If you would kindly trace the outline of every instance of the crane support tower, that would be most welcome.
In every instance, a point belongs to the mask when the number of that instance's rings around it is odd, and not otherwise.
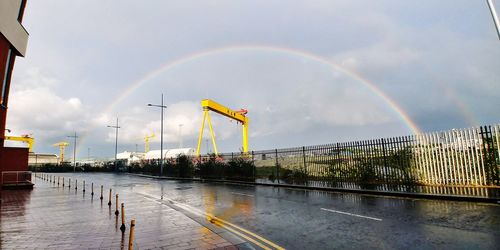
[[[59,142],[52,145],[55,147],[59,147],[59,152],[60,150],[59,157],[60,163],[63,163],[64,161],[64,156],[66,147],[69,146],[69,143],[64,141]]]
[[[211,136],[215,154],[218,155],[218,152],[209,113],[211,111],[219,114],[241,123],[243,127],[242,144],[243,142],[243,152],[244,154],[248,153],[248,126],[249,120],[246,114],[249,112],[243,108],[239,111],[235,111],[220,104],[212,100],[206,99],[201,101],[201,105],[203,109],[204,113],[202,124],[199,136],[197,150],[196,155],[200,157],[200,152],[205,122],[208,121]]]
[[[33,152],[34,138],[33,138],[28,135],[24,135],[20,136],[5,136],[5,140],[18,141],[23,142],[28,144],[28,148],[30,153]]]
[[[146,153],[150,151],[150,139],[154,138],[155,136],[155,135],[153,132],[152,134],[148,136],[147,134],[144,138],[143,137],[145,144],[145,148],[144,152]]]

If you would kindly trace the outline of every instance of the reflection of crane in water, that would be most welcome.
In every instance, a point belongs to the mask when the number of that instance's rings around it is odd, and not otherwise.
[[[198,142],[197,150],[196,155],[200,157],[200,152],[205,123],[205,121],[208,121],[209,128],[215,154],[218,155],[218,152],[213,131],[212,124],[210,119],[209,110],[234,120],[242,124],[243,128],[243,153],[248,153],[248,125],[249,119],[245,115],[249,112],[244,109],[238,111],[234,111],[220,104],[208,99],[200,101],[204,111],[204,115],[200,132]]]
[[[251,197],[235,197],[232,199],[232,203],[230,207],[224,207],[224,209],[216,211],[216,206],[218,202],[219,197],[213,188],[205,187],[202,190],[203,195],[203,199],[205,211],[208,214],[213,215],[225,220],[229,220],[235,216],[244,216],[248,218],[253,216],[254,209],[253,198]],[[213,218],[211,216],[207,215],[207,221],[213,222]]]

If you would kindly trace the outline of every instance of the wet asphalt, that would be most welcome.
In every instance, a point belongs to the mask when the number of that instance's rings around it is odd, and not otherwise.
[[[91,173],[69,173],[58,175],[86,181],[87,185],[93,182],[110,186],[121,192],[131,192],[151,195],[157,197],[161,196],[209,213],[253,232],[287,249],[477,249],[500,249],[500,205],[465,202],[395,198],[378,196],[260,186],[152,179],[125,174]]]

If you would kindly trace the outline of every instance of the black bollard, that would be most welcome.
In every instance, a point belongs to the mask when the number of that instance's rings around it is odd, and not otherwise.
[[[118,203],[119,196],[120,195],[116,194],[116,198],[115,205],[116,203],[115,215],[118,216],[119,214],[118,206],[119,202]]]
[[[111,206],[112,193],[112,189],[110,189],[109,192],[109,197],[108,206]]]
[[[121,231],[124,232],[126,228],[126,227],[124,223],[125,223],[124,212],[124,203],[121,203],[121,218],[122,224],[120,228]]]

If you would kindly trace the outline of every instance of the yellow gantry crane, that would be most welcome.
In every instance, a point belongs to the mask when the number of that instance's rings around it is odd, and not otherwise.
[[[59,155],[60,163],[64,162],[64,159],[65,149],[68,145],[69,147],[69,143],[64,141],[59,142],[52,145],[55,147],[59,147],[60,152]]]
[[[154,133],[149,136],[147,134],[144,138],[145,146],[145,151],[144,149],[145,153],[146,153],[150,151],[150,142],[149,140],[155,137],[155,134]]]
[[[210,132],[215,154],[218,155],[218,152],[209,113],[209,110],[234,120],[242,124],[243,128],[243,153],[248,153],[248,127],[249,119],[245,115],[249,112],[243,108],[239,111],[235,111],[220,104],[212,100],[206,99],[201,101],[201,105],[203,109],[204,113],[201,129],[200,131],[198,143],[196,155],[200,157],[200,152],[205,123],[207,120],[209,126]]]
[[[5,136],[5,140],[18,141],[23,142],[28,144],[28,146],[29,152],[33,152],[34,138],[28,135],[23,135],[21,136]]]

